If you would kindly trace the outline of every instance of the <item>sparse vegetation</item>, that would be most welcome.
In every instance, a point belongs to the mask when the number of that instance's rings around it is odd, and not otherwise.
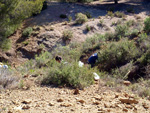
[[[75,62],[71,64],[67,64],[57,63],[56,61],[52,61],[50,65],[51,65],[49,71],[48,69],[48,74],[43,77],[41,81],[41,84],[46,85],[54,84],[55,85],[60,85],[65,86],[63,85],[71,86],[71,87],[83,89],[83,88],[92,84],[93,84],[94,80],[93,82],[92,70],[87,69],[89,68],[83,67],[81,68],[77,65],[79,64]]]
[[[27,37],[29,37],[31,34],[33,30],[32,27],[27,27],[29,28],[25,28],[23,31],[22,36]]]
[[[122,12],[121,12],[118,11],[114,13],[115,18],[116,17],[121,18],[125,17],[125,14]]]
[[[86,15],[81,13],[77,13],[76,16],[76,24],[82,24],[88,21],[88,19]]]
[[[144,24],[144,29],[148,34],[150,31],[150,17],[149,17],[145,19]]]
[[[114,17],[114,13],[112,11],[108,11],[107,14],[108,16],[113,17]]]
[[[73,39],[73,32],[69,30],[65,30],[63,33],[63,40],[66,41],[70,41],[71,39],[72,37]]]

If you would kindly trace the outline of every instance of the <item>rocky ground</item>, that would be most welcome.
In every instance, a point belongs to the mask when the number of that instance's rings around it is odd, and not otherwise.
[[[30,87],[27,86],[22,89],[10,90],[2,91],[0,94],[0,112],[5,113],[61,113],[68,113],[72,112],[77,113],[121,113],[125,112],[132,113],[150,113],[150,101],[140,97],[136,96],[136,95],[120,89],[116,90],[106,87],[104,82],[101,80],[93,85],[80,91],[66,88],[46,87],[37,86],[34,82],[35,78],[30,76],[26,78]],[[95,2],[90,5],[88,4],[84,5],[78,4],[73,4],[53,2],[48,2],[48,9],[42,12],[41,14],[27,20],[24,27],[33,26],[34,31],[29,39],[23,40],[22,34],[22,30],[18,29],[13,35],[9,37],[12,42],[12,47],[9,51],[5,52],[0,52],[0,59],[3,60],[9,61],[14,67],[22,63],[31,58],[34,58],[35,54],[39,54],[40,49],[39,44],[45,45],[47,50],[51,51],[58,44],[63,44],[62,39],[62,35],[63,31],[67,29],[73,31],[73,37],[72,42],[76,41],[83,42],[86,38],[91,36],[96,33],[113,32],[115,27],[111,26],[112,22],[116,22],[122,19],[116,17],[112,18],[105,16],[107,12],[104,6],[105,3],[108,3],[108,7],[112,2],[103,1],[105,2]],[[135,14],[127,13],[126,20],[132,19],[136,20],[137,16],[140,16],[140,20],[143,21],[145,17],[150,14],[149,9],[149,4],[139,5],[139,1],[130,3],[130,7],[134,7],[135,11]],[[75,13],[82,12],[86,12],[87,10],[94,18],[88,20],[85,24],[79,26],[75,26],[73,21],[66,24],[67,19],[59,18],[60,14],[64,14],[72,16],[74,21]],[[120,6],[116,6],[122,11],[125,7],[126,4],[129,4],[128,1],[120,0]],[[92,30],[88,32],[85,31],[87,25],[91,26]],[[103,20],[105,27],[99,26],[99,20]]]
[[[21,90],[8,90],[0,94],[0,112],[5,113],[71,113],[69,112],[78,113],[121,113],[125,112],[130,113],[149,113],[150,111],[150,101],[140,98],[137,96],[127,91],[112,91],[112,89],[105,86],[102,81],[99,81],[99,83],[97,82],[93,85],[83,90],[77,90],[65,88],[45,87],[33,86],[28,89],[25,88]]]

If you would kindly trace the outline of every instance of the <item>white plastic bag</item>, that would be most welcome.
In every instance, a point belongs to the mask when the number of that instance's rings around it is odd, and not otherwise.
[[[83,67],[84,65],[84,63],[80,61],[78,63],[79,67]]]
[[[93,75],[94,73],[94,78],[95,80],[99,80],[100,78],[98,74],[94,72]]]

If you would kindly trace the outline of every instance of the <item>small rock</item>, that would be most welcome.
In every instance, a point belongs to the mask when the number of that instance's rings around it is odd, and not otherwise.
[[[23,78],[25,78],[29,77],[28,73],[27,75],[24,75]]]
[[[128,112],[128,111],[125,107],[123,110],[124,112]]]
[[[143,107],[146,109],[150,108],[149,107],[146,103],[143,103]]]
[[[130,105],[125,105],[126,108],[130,109],[134,108]]]
[[[21,102],[24,104],[30,104],[31,102],[31,100],[29,99],[27,99]]]
[[[95,105],[99,105],[101,103],[97,101],[94,101],[93,104]]]
[[[79,91],[79,89],[77,88],[75,89],[73,94],[75,95],[80,94]]]
[[[15,105],[18,105],[19,104],[16,100],[14,101],[13,99],[12,103]]]
[[[25,105],[21,108],[24,109],[29,109],[31,107],[27,105]]]
[[[137,104],[138,102],[138,101],[132,98],[121,98],[119,99],[122,103],[131,104]]]
[[[58,99],[57,102],[63,102],[63,99]]]
[[[86,102],[83,100],[79,100],[77,101],[81,103],[82,104]]]
[[[107,105],[105,102],[104,104],[105,108],[109,108],[110,106],[107,102]]]
[[[55,103],[51,102],[50,101],[49,106],[54,106],[54,104]]]
[[[72,106],[72,104],[70,103],[63,103],[59,106],[68,107]]]
[[[14,113],[12,111],[8,111],[8,113]]]
[[[123,84],[127,86],[128,86],[132,83],[129,81],[123,81]]]
[[[33,75],[30,76],[32,77],[37,77],[39,75],[35,74]]]

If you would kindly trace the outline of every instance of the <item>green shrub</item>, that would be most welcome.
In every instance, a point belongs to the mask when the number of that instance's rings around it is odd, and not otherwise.
[[[52,85],[50,84],[59,85],[65,85],[70,86],[74,88],[78,88],[83,89],[83,88],[92,84],[93,84],[94,81],[92,73],[92,70],[89,69],[85,67],[82,67],[82,68],[78,66],[78,62],[73,62],[75,63],[69,64],[58,63],[55,61],[51,61],[51,66],[49,68],[48,74],[44,76],[41,80],[41,84],[44,85]]]
[[[105,39],[106,41],[110,41],[115,40],[115,34],[114,34],[110,32],[106,32],[108,33],[105,33]]]
[[[122,40],[118,42],[112,42],[106,45],[106,49],[103,49],[100,54],[98,60],[97,65],[98,63],[99,69],[100,69],[104,70],[109,71],[113,68],[117,67],[121,65],[123,65],[123,64],[128,62],[134,58],[136,58],[137,57],[139,53],[137,48],[133,41],[123,40]]]
[[[82,24],[88,21],[88,19],[86,15],[81,13],[77,13],[76,16],[76,24]]]
[[[126,64],[127,65],[122,66],[119,68],[117,68],[113,69],[111,73],[114,75],[112,76],[116,78],[119,79],[117,78],[124,79],[128,79],[127,73],[133,68],[133,65],[132,60],[131,62]]]
[[[139,60],[141,64],[145,66],[145,65],[150,64],[150,49],[148,50],[147,51],[147,52],[142,55],[141,58],[138,59],[138,62]]]
[[[125,14],[122,12],[121,12],[118,11],[114,13],[115,18],[116,17],[121,18],[125,17]]]
[[[32,27],[27,27],[29,28],[24,29],[22,35],[22,36],[27,37],[29,37],[31,34],[33,30]]]
[[[87,17],[88,18],[92,18],[92,14],[91,16],[90,12],[86,12],[84,13]]]
[[[4,51],[6,51],[10,49],[11,47],[11,43],[10,39],[6,38],[2,38],[4,39],[0,40],[0,48]]]
[[[107,14],[107,16],[114,17],[114,13],[112,11],[108,11]]]
[[[68,21],[71,22],[72,21],[72,17],[70,16],[68,16]]]
[[[91,31],[91,27],[88,25],[86,25],[86,29],[87,31]]]
[[[71,39],[72,37],[73,39],[73,32],[69,30],[65,30],[64,32],[63,30],[63,40],[66,41],[70,41]]]
[[[148,34],[150,31],[150,17],[149,17],[145,19],[144,24],[144,29]]]
[[[50,61],[52,59],[52,55],[48,52],[44,52],[38,56],[35,57],[36,67],[41,67],[47,64],[49,60]]]
[[[130,20],[126,22],[126,25],[129,27],[134,26],[136,24],[135,20]]]
[[[122,37],[126,36],[126,35],[128,31],[128,26],[126,25],[117,25],[115,29],[115,35],[120,39]]]

